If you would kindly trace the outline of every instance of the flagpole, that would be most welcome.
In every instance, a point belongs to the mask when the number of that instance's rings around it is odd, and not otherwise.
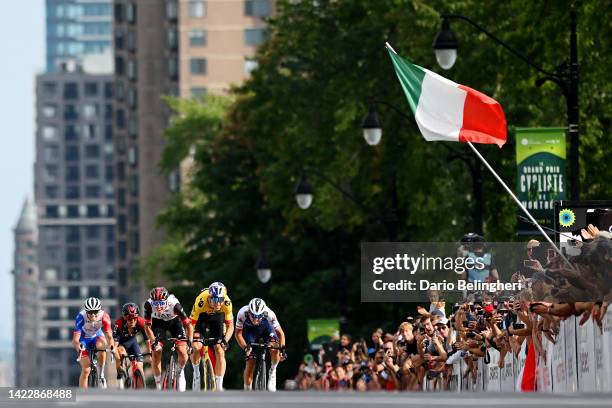
[[[537,221],[534,219],[530,213],[506,184],[489,164],[486,160],[475,147],[472,143],[468,141],[467,143],[473,151],[508,193],[514,200],[527,216],[533,225],[535,225],[540,232],[552,246],[556,251],[568,264],[573,270],[573,265],[569,261],[563,254],[550,238],[544,231]]]

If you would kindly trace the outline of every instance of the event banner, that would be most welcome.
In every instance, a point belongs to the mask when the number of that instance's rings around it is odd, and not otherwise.
[[[566,161],[566,143],[565,128],[516,128],[517,192],[518,198],[530,212],[539,224],[551,228],[553,227],[553,201],[565,199],[567,189],[565,169]],[[538,234],[537,229],[532,225],[519,219],[519,235],[533,235]]]
[[[307,336],[312,348],[320,348],[324,343],[329,342],[331,338],[335,336],[338,337],[340,328],[339,321],[336,317],[336,319],[311,319],[307,320]]]

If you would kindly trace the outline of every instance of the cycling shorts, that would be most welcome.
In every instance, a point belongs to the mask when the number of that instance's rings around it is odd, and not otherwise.
[[[222,338],[224,335],[224,325],[225,319],[223,313],[219,313],[211,314],[201,313],[198,318],[195,327],[194,331],[204,338]]]
[[[121,337],[118,342],[120,346],[122,346],[125,350],[127,355],[133,355],[138,356],[136,361],[142,362],[143,358],[140,347],[137,340],[136,335],[131,337],[122,339]]]
[[[186,339],[185,330],[180,318],[176,317],[172,319],[167,321],[160,319],[152,318],[151,328],[155,336],[155,339],[163,339],[168,337],[175,338],[181,338]],[[166,336],[166,332],[170,334],[170,336]]]
[[[89,358],[89,355],[87,350],[97,348],[96,343],[98,338],[104,339],[104,335],[102,331],[100,330],[96,333],[96,337],[85,337],[81,336],[79,340],[80,344],[84,344],[84,350],[81,351],[80,356],[82,358]]]

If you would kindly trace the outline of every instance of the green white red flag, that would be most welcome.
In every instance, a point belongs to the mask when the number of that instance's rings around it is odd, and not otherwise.
[[[393,63],[395,71],[423,137],[428,141],[447,141],[495,144],[502,148],[507,138],[507,128],[505,116],[501,105],[489,96],[466,86],[458,84],[435,73],[412,63],[400,56],[387,44],[387,49]]]

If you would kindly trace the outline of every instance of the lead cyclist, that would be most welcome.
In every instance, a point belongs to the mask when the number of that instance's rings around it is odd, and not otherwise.
[[[286,360],[287,356],[285,349],[285,335],[275,314],[261,298],[253,298],[247,306],[243,306],[239,311],[237,316],[235,337],[239,345],[245,352],[246,363],[243,377],[244,381],[244,390],[252,390],[253,374],[255,363],[255,352],[251,349],[250,344],[251,343],[260,341],[278,343],[281,349],[270,349],[271,365],[268,375],[268,390],[273,392],[276,391],[276,369],[280,361]]]

